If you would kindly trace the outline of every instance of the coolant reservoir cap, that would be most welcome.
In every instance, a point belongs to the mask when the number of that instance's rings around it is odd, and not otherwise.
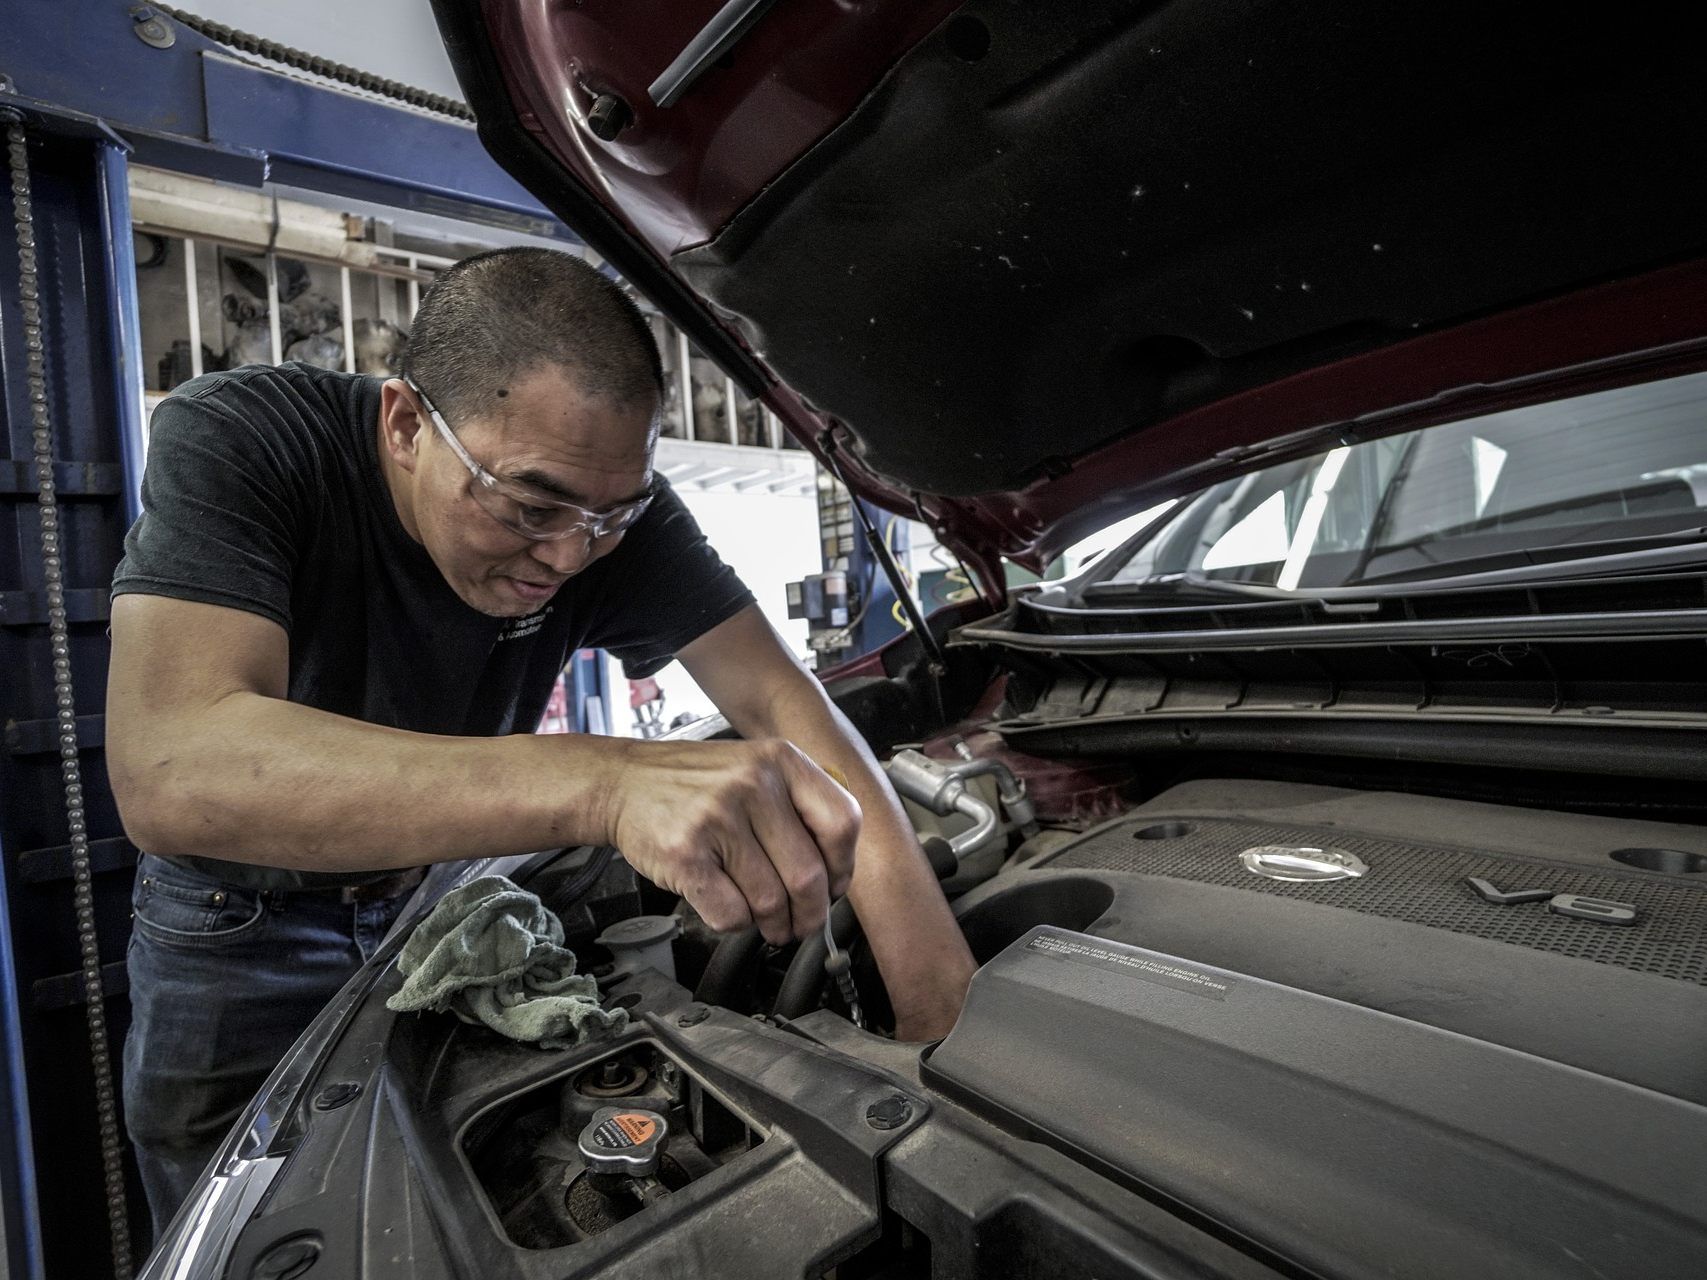
[[[580,1134],[578,1146],[589,1172],[598,1175],[648,1176],[657,1173],[667,1133],[667,1120],[659,1113],[633,1108],[607,1107],[599,1110]]]
[[[669,916],[637,916],[608,927],[595,940],[597,944],[612,950],[646,947],[670,941],[681,933],[681,923],[677,918]]]

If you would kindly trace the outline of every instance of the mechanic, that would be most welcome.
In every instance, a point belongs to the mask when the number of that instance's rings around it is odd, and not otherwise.
[[[900,1039],[945,1035],[957,1013],[974,964],[904,814],[866,746],[780,639],[651,463],[664,381],[648,323],[620,287],[568,254],[528,247],[480,254],[445,271],[421,300],[399,378],[385,380],[295,364],[212,373],[187,384],[154,411],[142,507],[114,581],[106,759],[126,830],[140,850],[129,967],[133,1020],[124,1055],[125,1113],[158,1234],[278,1059],[380,940],[428,863],[584,844],[614,844],[641,875],[684,898],[717,931],[753,926],[779,945],[821,927],[831,894],[850,893],[894,1002]],[[569,653],[584,646],[609,649],[640,677],[678,657],[744,740],[670,743],[532,733]]]

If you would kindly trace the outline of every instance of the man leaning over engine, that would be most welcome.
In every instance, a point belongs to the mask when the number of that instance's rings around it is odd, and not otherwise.
[[[427,862],[612,843],[642,875],[685,899],[717,930],[755,925],[776,944],[819,928],[831,894],[850,893],[894,1001],[901,1038],[933,1038],[953,1023],[974,965],[911,830],[868,749],[784,645],[651,463],[663,380],[650,329],[624,292],[576,258],[545,249],[506,249],[469,259],[443,273],[421,302],[399,377],[386,380],[292,364],[215,373],[188,383],[156,410],[139,518],[114,581],[107,761],[126,829],[141,851],[129,972],[135,1020],[125,1050],[125,1110],[157,1229],[169,1220],[236,1116],[307,1023],[378,943]],[[570,652],[607,648],[641,676],[678,657],[745,740],[669,743],[530,733]]]

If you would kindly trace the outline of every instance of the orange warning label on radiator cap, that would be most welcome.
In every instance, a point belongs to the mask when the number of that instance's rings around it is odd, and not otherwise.
[[[622,1113],[611,1117],[612,1121],[632,1143],[639,1145],[648,1142],[657,1132],[657,1123],[655,1119],[647,1115],[639,1113]]]

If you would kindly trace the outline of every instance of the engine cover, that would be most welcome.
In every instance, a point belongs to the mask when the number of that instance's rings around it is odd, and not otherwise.
[[[1073,1154],[1114,1177],[1319,1275],[1554,1277],[1559,1275],[1684,1276],[1707,1254],[1707,1109],[1493,1044],[1181,957],[1047,926],[1032,930],[979,971],[957,1028],[927,1061],[926,1082],[960,1102]]]
[[[1201,816],[1188,820],[1133,819],[1094,835],[1054,858],[1054,867],[1118,871],[1254,891],[1506,943],[1707,986],[1707,885],[1622,867],[1607,855],[1596,865],[1561,857],[1541,861],[1487,848],[1456,847],[1440,839],[1441,824],[1420,827],[1411,835],[1367,834],[1339,823]],[[1250,867],[1252,850],[1315,850],[1350,857],[1362,870],[1332,879],[1278,879]],[[1584,927],[1583,918],[1549,908],[1548,898],[1561,895],[1624,903],[1633,908],[1633,928]],[[1468,885],[1471,877],[1502,890],[1549,890],[1529,903],[1494,903]]]
[[[1707,830],[1676,825],[1533,811],[1460,801],[1259,781],[1204,781],[1184,784],[1067,844],[1038,865],[1006,873],[963,899],[959,912],[976,951],[987,958],[1032,925],[1055,924],[1356,1004],[1707,1105],[1707,875],[1680,870],[1707,861]],[[1264,848],[1322,849],[1362,865],[1362,874],[1319,880],[1282,880],[1252,871],[1244,853]],[[1635,908],[1634,925],[1582,918],[1553,909],[1559,894],[1615,901]],[[1536,889],[1531,901],[1492,902],[1469,884],[1471,876],[1508,895]],[[1643,862],[1677,871],[1644,870]]]

